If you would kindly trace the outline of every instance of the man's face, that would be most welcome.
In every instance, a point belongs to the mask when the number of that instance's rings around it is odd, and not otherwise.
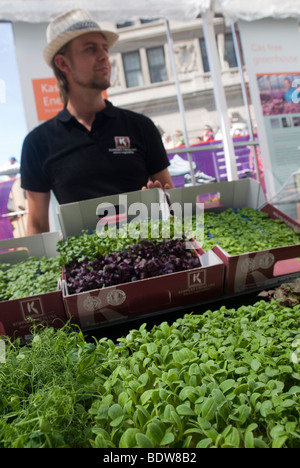
[[[109,59],[107,40],[100,34],[102,33],[87,33],[73,40],[70,44],[69,50],[65,58],[69,67],[68,78],[70,85],[73,83],[84,88],[97,89],[102,91],[106,89],[110,86],[111,66]]]

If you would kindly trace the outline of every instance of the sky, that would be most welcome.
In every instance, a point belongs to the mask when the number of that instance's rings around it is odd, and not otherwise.
[[[12,27],[11,23],[0,23],[0,170],[2,165],[7,163],[8,159],[12,156],[16,157],[19,162],[23,140],[27,133],[27,128],[20,83],[17,65],[15,57],[14,43]]]

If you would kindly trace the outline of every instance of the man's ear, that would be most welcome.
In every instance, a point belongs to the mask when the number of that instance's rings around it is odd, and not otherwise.
[[[62,72],[66,72],[69,71],[69,67],[66,60],[65,56],[61,54],[57,54],[54,58],[54,62],[58,69],[62,71]]]

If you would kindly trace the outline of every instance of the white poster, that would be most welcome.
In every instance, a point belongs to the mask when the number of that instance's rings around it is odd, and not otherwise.
[[[254,111],[258,128],[258,133],[267,189],[267,195],[269,199],[279,192],[292,174],[300,168],[300,41],[299,25],[296,19],[278,19],[270,18],[251,22],[239,21],[239,27],[244,57]],[[291,216],[296,217],[296,203],[288,206],[283,205],[279,208]]]

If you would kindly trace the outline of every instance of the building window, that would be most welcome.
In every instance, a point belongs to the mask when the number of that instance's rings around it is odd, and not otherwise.
[[[143,84],[143,78],[139,51],[133,51],[135,52],[130,52],[122,54],[125,76],[126,80],[126,84],[129,89],[129,87],[142,86]]]
[[[157,21],[159,18],[153,18],[151,19],[142,19],[140,20],[141,24],[145,24]]]
[[[209,72],[210,70],[208,56],[205,40],[204,38],[200,38],[200,47],[202,59],[203,67],[204,72]]]
[[[225,47],[224,60],[228,63],[230,68],[238,67],[235,51],[232,34],[230,33],[226,33],[225,36]]]
[[[168,79],[167,74],[165,60],[165,56],[163,46],[159,47],[151,48],[147,49],[147,56],[151,83],[166,81]]]
[[[134,22],[132,21],[126,21],[122,23],[117,23],[117,25],[116,25],[118,29],[129,27],[134,25]]]

